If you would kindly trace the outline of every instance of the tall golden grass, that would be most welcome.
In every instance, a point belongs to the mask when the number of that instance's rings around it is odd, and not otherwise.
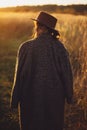
[[[78,15],[78,16],[67,14],[61,14],[53,13],[53,15],[57,17],[58,21],[58,23],[56,27],[56,29],[58,29],[60,33],[60,39],[63,43],[69,52],[70,56],[71,63],[73,72],[74,82],[74,93],[75,101],[74,105],[69,107],[70,110],[69,111],[67,106],[66,108],[65,119],[65,123],[69,124],[66,127],[65,125],[65,130],[87,130],[87,17]],[[4,87],[8,86],[10,86],[10,89],[7,87],[7,93],[9,94],[8,90],[10,91],[13,80],[13,76],[15,63],[16,55],[18,47],[23,41],[30,39],[33,33],[33,29],[32,29],[34,25],[31,19],[31,18],[35,18],[38,13],[13,13],[10,12],[6,13],[0,13],[0,84]],[[1,93],[3,96],[4,91],[2,91]],[[10,96],[8,96],[8,100],[9,100]]]

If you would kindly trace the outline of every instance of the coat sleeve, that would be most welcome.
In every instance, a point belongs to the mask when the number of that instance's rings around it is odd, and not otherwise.
[[[60,59],[59,57],[60,62],[61,76],[60,76],[64,87],[66,99],[67,99],[67,103],[70,104],[72,103],[73,99],[73,76],[70,62],[69,57],[69,55],[66,49],[64,47],[60,54]]]
[[[70,104],[73,102],[73,77],[72,70],[69,57],[69,54],[63,45],[63,44],[60,43],[58,47],[57,54],[58,52],[58,56],[57,60],[58,58],[59,69],[60,67],[59,71],[60,79],[62,83],[65,93],[65,96],[67,100],[67,103]]]
[[[16,61],[15,72],[14,77],[14,81],[11,94],[11,99],[10,104],[11,102],[10,106],[11,104],[11,108],[17,108],[18,106],[18,104],[20,100],[20,77],[23,64],[26,53],[25,52],[25,48],[22,46],[21,46],[18,51],[18,53]]]

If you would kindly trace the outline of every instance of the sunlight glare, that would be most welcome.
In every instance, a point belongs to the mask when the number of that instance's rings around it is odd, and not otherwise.
[[[0,1],[0,7],[6,7],[13,6],[17,6],[18,3],[17,0],[16,1],[14,0],[2,0],[4,1]]]

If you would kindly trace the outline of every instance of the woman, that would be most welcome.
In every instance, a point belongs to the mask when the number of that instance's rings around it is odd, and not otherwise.
[[[71,68],[69,60],[68,53],[61,42],[58,40],[57,36],[59,36],[59,34],[57,30],[55,30],[56,22],[57,24],[57,19],[51,15],[45,12],[40,12],[40,13],[37,18],[38,19],[33,19],[36,23],[36,33],[37,37],[32,40],[28,41],[21,45],[18,55],[17,60],[16,69],[13,88],[12,90],[11,107],[12,109],[17,108],[18,108],[18,104],[20,104],[20,112],[21,130],[63,130],[64,118],[64,111],[65,99],[68,101],[66,102],[70,104],[72,103],[73,91],[73,81]]]

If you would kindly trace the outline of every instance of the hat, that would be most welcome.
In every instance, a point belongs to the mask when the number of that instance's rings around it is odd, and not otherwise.
[[[31,19],[38,22],[46,26],[46,27],[50,27],[48,28],[55,30],[56,22],[57,24],[57,19],[53,16],[45,12],[40,12],[37,18],[35,19]]]

